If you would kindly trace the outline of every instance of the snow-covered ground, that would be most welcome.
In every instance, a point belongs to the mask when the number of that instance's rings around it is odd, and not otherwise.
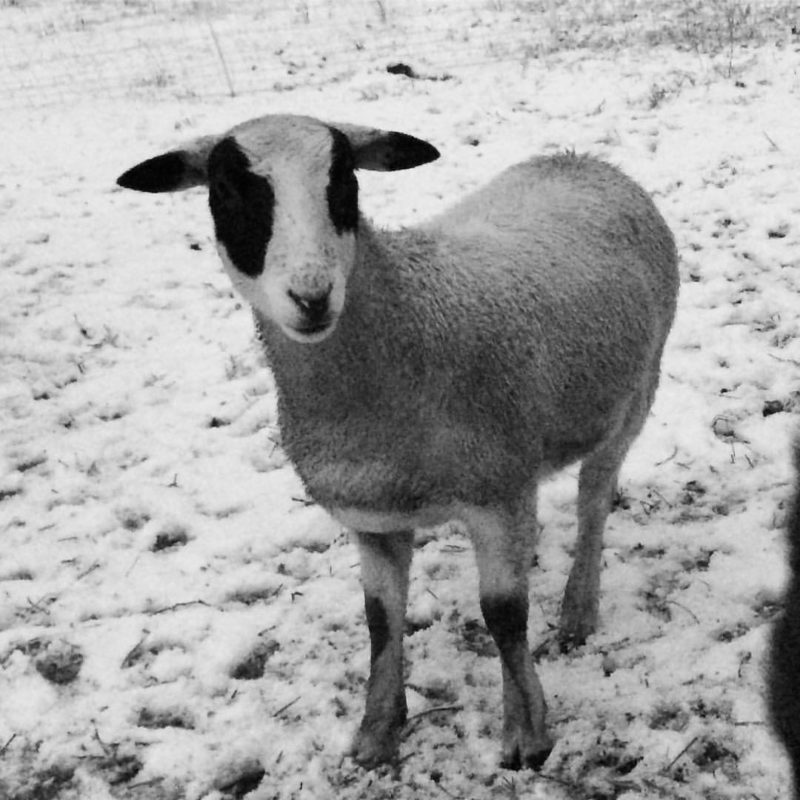
[[[800,42],[787,34],[780,45],[765,41],[708,55],[667,45],[554,50],[531,60],[449,69],[450,80],[409,79],[370,65],[330,84],[220,101],[85,98],[67,108],[3,112],[0,210],[0,799],[45,800],[52,798],[322,798],[783,798],[787,791],[787,762],[764,720],[764,647],[785,578],[782,528],[790,485],[789,444],[800,406],[800,194]],[[623,506],[611,516],[607,530],[600,629],[584,647],[564,656],[552,640],[575,531],[575,468],[541,488],[543,534],[532,578],[530,629],[558,743],[541,774],[499,769],[500,665],[479,613],[473,559],[466,538],[455,527],[421,535],[415,555],[406,643],[411,721],[395,767],[366,773],[344,756],[362,709],[369,656],[355,546],[322,511],[309,503],[279,446],[274,386],[254,340],[250,318],[218,266],[203,192],[154,197],[122,192],[113,183],[124,168],[198,133],[218,131],[251,116],[280,110],[404,130],[436,143],[443,158],[420,171],[361,175],[363,206],[379,223],[394,226],[424,218],[527,154],[573,148],[607,157],[649,188],[675,233],[683,262],[680,304],[653,413],[622,471]]]

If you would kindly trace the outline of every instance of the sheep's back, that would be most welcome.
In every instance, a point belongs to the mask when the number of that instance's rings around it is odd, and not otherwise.
[[[378,234],[364,225],[360,234],[360,259],[349,281],[345,311],[334,334],[312,347],[289,342],[279,335],[266,339],[279,389],[284,443],[310,492],[322,505],[408,511],[458,500],[481,505],[516,495],[535,473],[563,466],[592,450],[620,421],[633,395],[656,377],[660,353],[674,313],[677,280],[672,237],[647,195],[615,169],[590,159],[565,156],[555,159],[535,159],[505,173],[480,192],[420,229]]]

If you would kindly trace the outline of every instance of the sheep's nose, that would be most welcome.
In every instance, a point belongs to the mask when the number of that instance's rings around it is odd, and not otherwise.
[[[287,293],[301,314],[302,321],[298,329],[305,333],[315,332],[326,327],[330,323],[329,304],[332,286],[330,286],[323,290],[311,293],[297,293],[290,289]]]

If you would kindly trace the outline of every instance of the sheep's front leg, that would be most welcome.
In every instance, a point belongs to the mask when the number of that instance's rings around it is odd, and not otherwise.
[[[366,710],[353,744],[351,752],[356,761],[369,769],[390,760],[396,753],[407,712],[403,678],[402,642],[413,538],[413,532],[400,532],[389,534],[358,533],[357,538],[361,560],[361,574],[364,591],[366,616],[371,642],[371,665],[367,691]]]
[[[513,769],[524,767],[538,769],[546,760],[554,744],[546,729],[546,705],[541,684],[536,673],[527,640],[528,602],[528,572],[536,536],[535,512],[514,522],[503,515],[484,512],[473,515],[469,525],[478,565],[481,609],[488,628],[498,647],[502,663],[504,719],[501,765]]]

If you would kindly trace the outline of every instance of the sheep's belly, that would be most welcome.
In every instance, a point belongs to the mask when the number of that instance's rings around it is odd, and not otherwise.
[[[305,443],[302,448],[287,447],[287,451],[310,496],[347,527],[377,532],[438,525],[458,517],[457,510],[467,508],[513,508],[527,495],[535,481],[579,458],[591,450],[598,440],[577,442],[560,442],[560,448],[548,448],[541,459],[542,447],[519,437],[517,441],[473,434],[461,438],[437,436],[415,437],[411,443],[401,442],[394,449],[385,443],[368,442],[363,436],[352,447],[348,441],[339,448]]]
[[[466,515],[464,504],[455,503],[449,505],[429,506],[414,512],[391,512],[372,511],[351,507],[334,507],[328,508],[329,513],[341,524],[351,530],[373,533],[390,533],[420,528],[430,528],[457,519],[463,521]]]

